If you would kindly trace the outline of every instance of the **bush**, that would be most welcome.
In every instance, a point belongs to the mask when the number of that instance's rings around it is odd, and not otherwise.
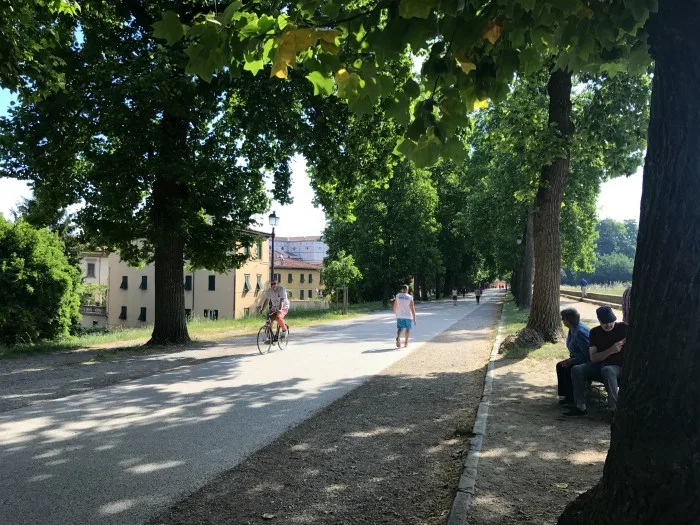
[[[10,345],[20,343],[31,343],[41,339],[48,339],[68,335],[71,326],[79,321],[80,289],[80,271],[69,263],[64,245],[57,235],[46,229],[37,229],[22,220],[12,224],[0,216],[0,289],[3,293],[3,300],[0,304],[0,343]]]

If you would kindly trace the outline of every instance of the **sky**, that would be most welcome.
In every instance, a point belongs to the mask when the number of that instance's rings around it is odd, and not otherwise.
[[[306,163],[303,157],[297,156],[292,160],[292,181],[291,192],[294,204],[283,206],[276,202],[272,203],[271,211],[275,211],[279,218],[279,224],[276,229],[276,234],[282,236],[305,236],[320,235],[325,227],[325,215],[321,208],[315,208],[312,203],[314,196],[306,170]],[[617,220],[633,219],[638,220],[642,189],[642,172],[641,168],[637,173],[627,178],[623,177],[613,179],[603,184],[598,201],[598,218],[609,218]],[[22,198],[31,197],[31,190],[25,182],[6,178],[0,178],[0,212],[9,218],[10,212]],[[5,90],[0,90],[0,116],[4,116],[13,97]],[[259,218],[261,231],[269,231],[267,216]]]

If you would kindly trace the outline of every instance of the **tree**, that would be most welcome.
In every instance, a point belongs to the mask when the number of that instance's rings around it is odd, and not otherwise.
[[[274,180],[273,196],[280,202],[289,201],[289,160],[303,122],[296,96],[311,96],[311,85],[301,77],[298,90],[293,82],[281,84],[262,78],[231,79],[223,74],[209,83],[181,74],[188,59],[183,47],[166,47],[155,41],[149,29],[162,9],[173,4],[163,3],[120,2],[97,10],[86,5],[80,19],[83,43],[61,51],[66,64],[66,89],[39,100],[26,100],[0,123],[0,169],[3,175],[32,181],[37,194],[52,212],[73,203],[85,202],[75,218],[87,238],[96,245],[118,250],[122,258],[130,263],[155,262],[156,272],[155,288],[156,306],[151,344],[181,343],[188,341],[184,307],[183,270],[185,258],[194,267],[225,271],[242,263],[246,257],[240,248],[254,241],[249,230],[254,224],[253,215],[265,212],[269,205],[264,179],[271,175]]]
[[[350,255],[346,255],[345,251],[342,250],[337,253],[335,258],[327,262],[321,272],[321,276],[329,290],[336,290],[342,287],[344,296],[343,303],[343,315],[347,314],[348,292],[348,286],[362,278],[362,274],[355,265],[354,258]]]
[[[61,48],[72,45],[71,34],[60,21],[60,18],[77,15],[80,6],[72,0],[3,0],[0,9],[5,15],[0,20],[0,87],[15,92],[19,92],[23,97],[34,98],[42,96],[61,88],[64,82],[62,67],[66,63],[60,58]]]
[[[67,259],[64,247],[58,236],[47,229],[35,229],[23,220],[11,223],[0,216],[0,287],[3,291],[3,300],[0,306],[0,344],[32,343],[40,339],[50,339],[68,334],[70,327],[79,321],[80,289],[80,273]]]
[[[632,282],[641,283],[632,296],[630,334],[627,339],[620,400],[612,426],[611,443],[602,478],[597,485],[569,505],[559,520],[560,525],[695,523],[700,512],[700,501],[697,497],[700,468],[700,386],[693,373],[700,368],[700,347],[696,322],[700,315],[700,281],[697,277],[700,266],[700,229],[688,225],[700,223],[697,195],[700,190],[700,150],[695,146],[700,138],[700,106],[696,91],[700,65],[694,58],[700,50],[700,4],[670,0],[661,3],[649,22],[649,40],[655,65],[638,241]]]

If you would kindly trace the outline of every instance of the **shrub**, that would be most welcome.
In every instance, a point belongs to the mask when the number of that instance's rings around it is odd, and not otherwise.
[[[64,245],[57,235],[46,229],[36,229],[21,219],[13,224],[0,216],[0,289],[3,293],[3,300],[0,304],[0,344],[32,343],[40,339],[48,339],[68,335],[71,326],[79,321],[80,289],[80,271],[69,263]]]

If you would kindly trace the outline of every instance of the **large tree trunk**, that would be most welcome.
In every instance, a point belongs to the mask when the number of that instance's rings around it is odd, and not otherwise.
[[[158,164],[158,172],[153,188],[153,203],[151,214],[154,228],[155,260],[155,304],[154,327],[149,345],[183,344],[190,341],[186,323],[184,300],[184,251],[185,247],[183,205],[187,195],[187,188],[184,181],[189,175],[186,171],[186,153],[187,122],[183,119],[165,113],[162,121],[164,149],[172,152]]]
[[[650,22],[650,41],[655,64],[647,154],[644,175],[641,217],[633,280],[631,327],[626,346],[620,402],[612,425],[611,445],[602,479],[595,487],[568,506],[559,520],[561,525],[578,524],[620,525],[697,524],[700,520],[700,347],[700,188],[700,100],[697,95],[700,84],[700,3],[678,0],[659,2],[659,12]]]
[[[569,160],[568,156],[554,158],[551,164],[543,167],[539,186],[534,205],[534,256],[535,260],[534,285],[530,314],[527,327],[540,333],[544,340],[554,342],[560,339],[562,335],[559,307],[561,252],[559,225],[562,200],[569,169]],[[555,125],[560,137],[567,143],[573,132],[573,126],[571,120],[571,73],[557,70],[550,74],[547,87],[549,95],[549,123]]]
[[[519,308],[529,309],[532,303],[533,283],[535,263],[534,246],[534,213],[532,207],[529,207],[527,223],[524,237],[525,241],[525,246],[519,284],[518,303]]]

